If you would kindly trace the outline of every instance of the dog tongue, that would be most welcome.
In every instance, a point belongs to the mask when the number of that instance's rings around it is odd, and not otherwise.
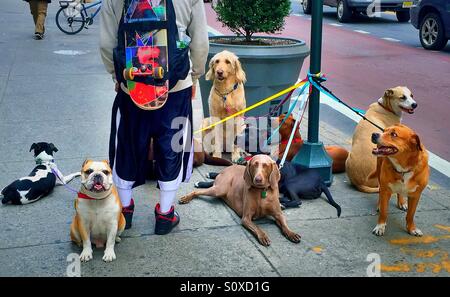
[[[99,190],[103,189],[103,185],[99,183],[98,183],[94,185],[94,189]]]

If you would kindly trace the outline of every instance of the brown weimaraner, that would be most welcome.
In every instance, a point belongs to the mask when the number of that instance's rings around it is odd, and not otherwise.
[[[290,230],[280,205],[278,183],[280,179],[280,173],[277,165],[268,155],[257,155],[247,162],[247,166],[237,165],[230,166],[222,171],[216,178],[213,187],[206,189],[198,189],[180,198],[179,202],[182,204],[188,203],[194,198],[202,195],[222,198],[228,206],[232,208],[241,219],[242,225],[254,234],[260,243],[265,246],[269,246],[271,242],[267,234],[251,220],[268,216],[272,216],[281,230],[284,236],[294,243],[300,243],[301,236]]]

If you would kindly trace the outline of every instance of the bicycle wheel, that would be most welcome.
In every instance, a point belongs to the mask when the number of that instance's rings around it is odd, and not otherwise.
[[[66,7],[61,7],[58,11],[56,15],[56,24],[59,29],[63,32],[70,35],[76,34],[80,32],[83,28],[85,24],[85,18],[82,12],[76,10],[72,8]]]

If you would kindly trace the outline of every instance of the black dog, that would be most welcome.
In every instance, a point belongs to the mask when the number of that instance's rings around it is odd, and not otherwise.
[[[5,204],[9,203],[17,205],[28,204],[34,202],[47,195],[52,191],[56,184],[65,184],[81,174],[78,172],[64,177],[54,162],[53,153],[59,151],[52,143],[40,142],[38,143],[33,143],[30,149],[30,152],[34,150],[35,161],[37,165],[28,176],[16,180],[6,187],[1,191],[2,203]],[[59,177],[55,176],[55,172]]]
[[[336,208],[338,217],[341,215],[341,208],[334,200],[328,188],[323,181],[318,171],[300,168],[301,167],[290,162],[285,162],[282,168],[280,169],[281,177],[279,184],[279,191],[287,198],[279,200],[282,204],[284,203],[285,207],[291,207],[301,203],[299,199],[315,199],[320,197],[323,192],[331,205]]]

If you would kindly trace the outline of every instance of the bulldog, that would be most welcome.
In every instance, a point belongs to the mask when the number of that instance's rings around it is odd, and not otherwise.
[[[112,179],[112,171],[109,165],[108,161],[97,161],[87,160],[82,164],[81,177],[81,188],[77,195],[75,202],[75,209],[76,213],[71,225],[70,236],[72,241],[83,249],[79,259],[83,262],[87,262],[93,258],[92,242],[98,248],[106,246],[103,258],[103,261],[110,262],[116,259],[114,248],[116,242],[120,242],[120,236],[125,227],[125,219],[121,211],[122,205]]]

